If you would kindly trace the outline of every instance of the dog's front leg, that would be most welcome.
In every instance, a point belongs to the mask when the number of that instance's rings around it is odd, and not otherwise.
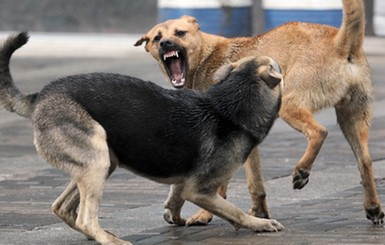
[[[170,190],[168,198],[165,202],[164,204],[164,208],[165,208],[163,216],[166,222],[180,226],[182,226],[186,224],[186,220],[185,220],[180,216],[181,210],[182,207],[185,201],[186,200],[183,200],[181,196],[181,192],[183,191],[184,185],[182,184],[174,184],[170,186]]]
[[[280,111],[280,117],[293,128],[304,134],[308,141],[306,149],[302,157],[299,162],[296,166],[292,174],[293,178],[293,189],[301,189],[306,186],[309,181],[310,172],[316,157],[317,156],[328,133],[327,129],[316,121],[313,116],[312,112],[307,108],[303,107],[299,107],[290,103],[288,100],[283,97],[282,101],[282,105]]]
[[[202,225],[207,225],[213,218],[213,214],[208,211],[204,209],[200,209],[198,212],[187,219],[186,224],[187,226]],[[217,193],[222,197],[225,199],[227,198],[226,191],[227,193],[227,187],[228,183],[227,182],[218,188],[218,189]]]
[[[252,216],[245,213],[240,209],[231,203],[221,197],[218,193],[204,194],[199,193],[195,192],[189,192],[185,193],[186,199],[201,207],[226,220],[231,224],[238,229],[238,228],[242,227],[251,229],[254,231],[278,231],[284,228],[280,223],[275,220],[267,219],[263,219]]]
[[[258,147],[255,147],[250,154],[246,162],[245,166],[247,181],[248,188],[251,198],[253,206],[248,213],[253,216],[261,218],[271,218],[269,213],[268,208],[266,201],[266,193],[264,187],[262,175],[261,173],[260,162]]]

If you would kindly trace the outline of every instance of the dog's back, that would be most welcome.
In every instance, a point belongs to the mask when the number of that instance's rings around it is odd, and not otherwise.
[[[263,82],[256,82],[255,65],[251,65],[215,86],[204,94],[192,91],[168,90],[151,83],[127,76],[115,74],[95,73],[66,77],[53,82],[43,88],[36,100],[36,107],[32,115],[33,124],[37,133],[39,149],[49,149],[54,145],[48,138],[64,138],[55,132],[60,128],[67,130],[65,138],[79,130],[78,136],[74,137],[73,142],[93,134],[92,130],[93,120],[101,125],[106,132],[108,145],[119,161],[121,166],[125,166],[140,174],[152,178],[163,179],[188,175],[207,153],[221,147],[232,153],[231,145],[244,141],[242,134],[249,131],[246,141],[249,146],[243,146],[247,152],[264,138],[272,125],[279,107],[277,100],[278,93]],[[44,127],[49,128],[50,132],[40,133]],[[246,159],[235,161],[241,164]],[[57,148],[50,152],[61,152]],[[241,155],[245,159],[247,154]],[[261,115],[251,116],[256,113]],[[228,143],[230,148],[225,147]]]
[[[65,124],[71,124],[71,119],[75,127],[84,128],[79,122],[75,124],[76,118],[85,122],[92,119],[100,124],[106,132],[107,140],[109,146],[117,157],[122,166],[126,166],[141,174],[163,178],[183,175],[190,171],[199,154],[199,144],[201,135],[200,128],[191,129],[197,124],[197,120],[203,112],[197,103],[201,99],[200,95],[190,91],[174,91],[164,89],[150,82],[145,82],[136,78],[115,74],[97,73],[66,77],[58,80],[46,86],[41,92],[37,100],[37,107],[33,114],[33,120],[36,127],[49,124],[49,128],[56,128],[65,127]],[[87,113],[91,118],[78,118]],[[71,109],[72,115],[68,114]],[[47,114],[50,116],[43,119]],[[87,134],[87,129],[83,133]]]

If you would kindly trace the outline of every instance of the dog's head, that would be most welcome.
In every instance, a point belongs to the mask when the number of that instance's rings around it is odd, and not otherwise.
[[[181,18],[168,20],[164,22],[160,23],[155,26],[137,41],[134,45],[139,46],[145,43],[145,50],[150,53],[158,62],[162,71],[169,79],[172,85],[176,88],[184,87],[189,71],[189,64],[199,59],[199,51],[201,42],[199,32],[200,28],[195,18],[190,16],[182,16]]]
[[[217,70],[214,74],[213,79],[217,81],[223,80],[231,74],[239,71],[243,71],[246,66],[252,66],[255,70],[255,74],[265,82],[272,89],[276,87],[283,79],[283,78],[279,64],[271,58],[267,56],[259,56],[257,57],[253,56],[249,56],[236,61],[236,62],[224,65]],[[283,87],[283,83],[281,83],[281,90]]]

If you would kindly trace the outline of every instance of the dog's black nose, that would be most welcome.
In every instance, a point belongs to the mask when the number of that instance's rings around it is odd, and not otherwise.
[[[160,42],[160,46],[165,49],[170,48],[175,46],[175,43],[173,41],[169,40],[165,40]]]

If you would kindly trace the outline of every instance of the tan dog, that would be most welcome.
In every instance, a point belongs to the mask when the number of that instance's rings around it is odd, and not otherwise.
[[[195,18],[186,16],[158,24],[136,42],[136,46],[146,43],[145,48],[158,62],[162,71],[175,87],[180,88],[184,87],[205,90],[214,83],[213,74],[221,65],[237,60],[248,55],[267,55],[278,61],[282,68],[285,82],[285,89],[282,95],[282,106],[279,114],[282,119],[295,129],[304,134],[308,142],[306,150],[293,172],[293,189],[302,189],[308,182],[311,169],[314,161],[327,135],[327,129],[313,118],[313,113],[328,107],[335,107],[338,122],[355,155],[361,175],[365,198],[364,205],[366,216],[376,224],[383,223],[384,215],[377,194],[371,165],[372,161],[368,148],[368,135],[371,118],[372,92],[372,81],[370,69],[363,50],[365,20],[363,0],[343,0],[343,22],[340,29],[317,24],[305,23],[287,23],[268,32],[254,37],[232,38],[231,39],[202,32]],[[256,147],[247,159],[246,170],[249,191],[253,204],[251,214],[260,217],[270,217],[266,203],[266,196],[261,176],[258,151]],[[187,225],[208,223],[213,216],[202,210],[187,221]],[[227,183],[218,191],[225,197]]]

